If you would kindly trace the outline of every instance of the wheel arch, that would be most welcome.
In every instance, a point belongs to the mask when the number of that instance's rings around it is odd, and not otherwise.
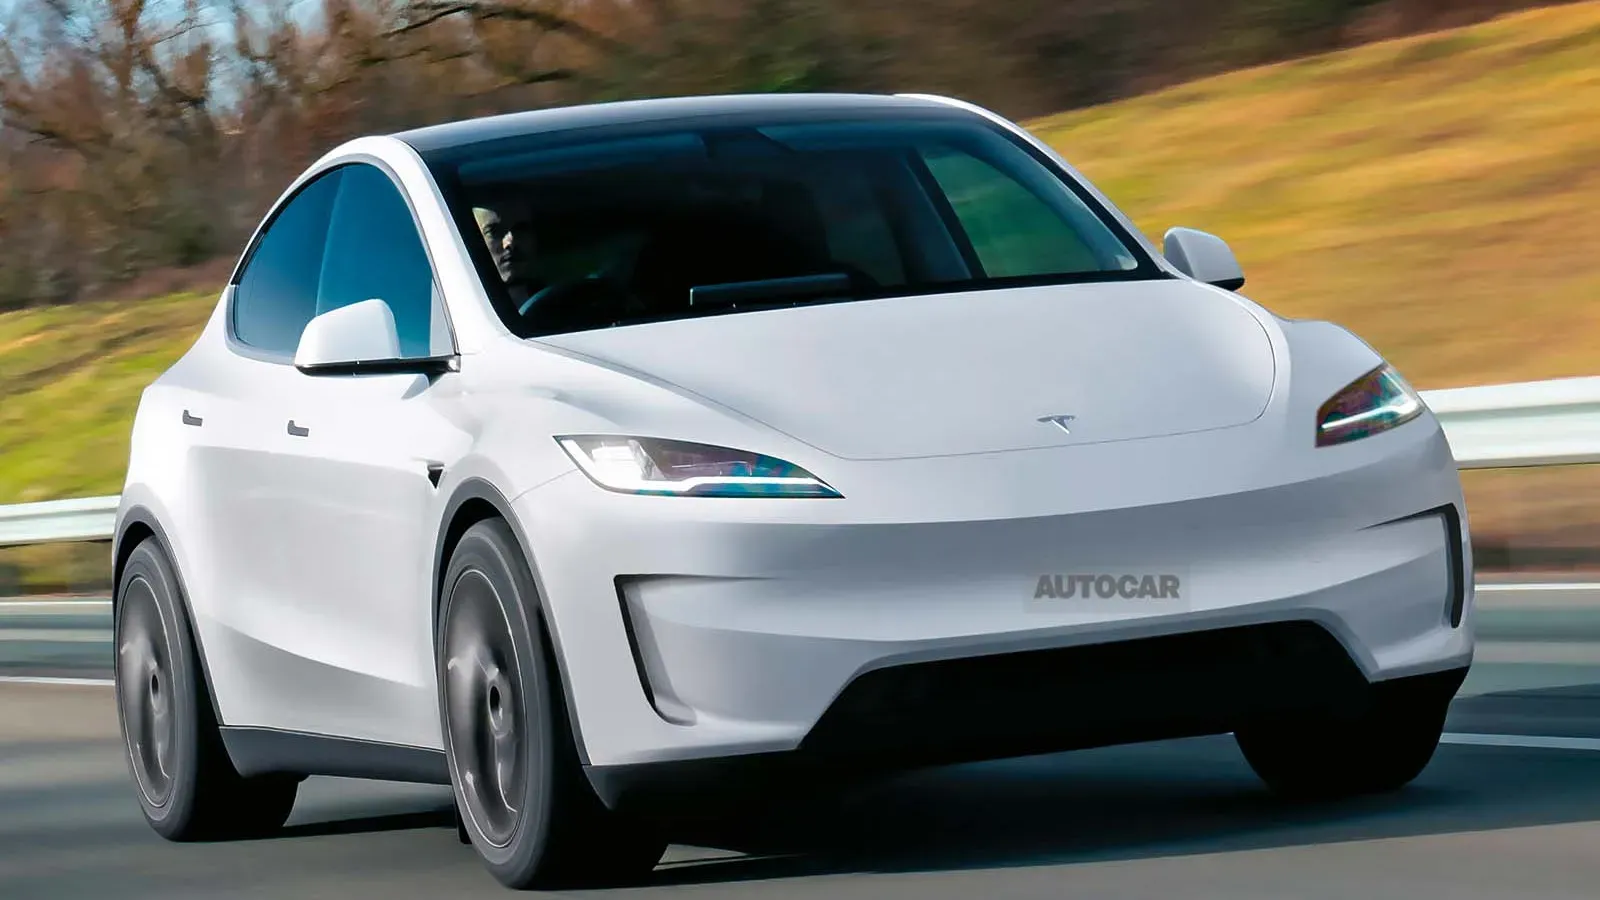
[[[589,760],[571,686],[561,639],[549,611],[549,600],[535,555],[508,499],[492,482],[475,476],[465,479],[456,486],[444,508],[436,541],[431,581],[433,638],[437,646],[444,595],[444,579],[450,556],[466,531],[478,522],[497,518],[505,522],[517,541],[518,548],[534,582],[538,614],[550,645],[548,649],[555,663],[555,672],[580,763],[587,767]]]
[[[194,613],[183,571],[166,531],[157,515],[146,506],[136,504],[128,507],[120,516],[113,540],[112,620],[114,633],[120,601],[121,580],[128,561],[135,549],[147,540],[155,540],[171,569],[178,593],[177,601],[181,605],[189,639],[195,651],[205,693],[215,721],[220,726],[224,725],[203,641],[194,625]]]

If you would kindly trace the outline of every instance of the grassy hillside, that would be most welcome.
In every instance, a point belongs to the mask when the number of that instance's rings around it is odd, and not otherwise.
[[[1600,373],[1600,19],[1600,2],[1512,15],[1480,26],[1364,47],[1351,52],[1227,75],[1115,105],[1060,116],[1030,125],[1094,180],[1156,240],[1174,223],[1212,231],[1227,239],[1241,259],[1249,281],[1243,292],[1284,316],[1329,318],[1357,330],[1423,388]]]
[[[1157,238],[1174,223],[1215,231],[1233,243],[1251,281],[1244,292],[1286,316],[1329,318],[1358,330],[1422,387],[1600,373],[1600,228],[1600,1],[1515,15],[1484,25],[1219,77],[1130,101],[1030,123]],[[186,348],[215,303],[212,293],[0,315],[0,503],[113,492],[120,486],[129,419],[142,385]]]
[[[176,295],[132,302],[99,303],[0,314],[0,480],[0,503],[116,493],[120,488],[127,457],[128,432],[142,387],[189,348],[215,306],[215,293]]]

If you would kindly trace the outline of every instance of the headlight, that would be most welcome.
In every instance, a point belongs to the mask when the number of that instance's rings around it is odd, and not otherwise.
[[[1419,395],[1386,363],[1348,385],[1320,408],[1318,415],[1317,446],[1329,446],[1356,440],[1390,429],[1418,417],[1424,411],[1424,405]]]
[[[807,471],[781,459],[745,451],[708,445],[651,438],[593,435],[580,435],[555,438],[585,474],[599,486],[617,492],[654,495],[708,497],[804,497],[837,498],[843,495]]]

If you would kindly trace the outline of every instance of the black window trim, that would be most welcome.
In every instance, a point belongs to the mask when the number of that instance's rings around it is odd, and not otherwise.
[[[427,260],[433,294],[444,314],[450,349],[443,356],[459,356],[459,344],[446,297],[440,282],[433,249],[429,244],[414,203],[392,167],[380,158],[365,152],[343,156],[323,167],[303,173],[301,182],[274,206],[255,231],[231,274],[226,287],[228,294],[224,318],[225,344],[230,351],[240,356],[262,362],[293,367],[294,353],[283,354],[265,350],[246,343],[236,336],[235,315],[239,282],[257,251],[263,238],[284,211],[311,186],[335,172],[358,165],[370,165],[383,173],[405,203]]]
[[[965,223],[960,217],[943,186],[938,180],[921,154],[909,153],[906,163],[913,177],[923,189],[938,216],[956,244],[964,263],[975,280],[987,282],[991,278],[972,240]]]

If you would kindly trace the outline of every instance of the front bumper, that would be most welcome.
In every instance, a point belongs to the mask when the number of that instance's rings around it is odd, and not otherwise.
[[[1282,717],[1310,716],[1349,721],[1387,700],[1445,705],[1457,693],[1467,674],[1466,666],[1368,683],[1326,628],[1312,622],[1290,621],[1083,646],[913,664],[874,670],[851,683],[797,748],[787,751],[587,768],[589,780],[608,807],[650,813],[715,815],[770,801],[777,795],[797,796],[919,766],[974,761],[1147,741],[1227,733]]]
[[[719,500],[637,497],[604,493],[575,472],[515,499],[531,545],[586,764],[594,770],[802,749],[892,758],[929,743],[922,729],[945,709],[945,727],[971,735],[956,755],[969,758],[1217,729],[1292,701],[1313,704],[1349,694],[1348,686],[1465,668],[1472,656],[1470,559],[1455,468],[1436,426],[1377,438],[1320,472],[1205,471],[1189,485],[1170,470],[1156,475],[1169,502],[1129,503],[1102,488],[1093,509],[1045,489],[1022,498],[989,492],[989,511],[960,503],[921,506],[825,500]],[[1040,576],[1077,573],[1174,575],[1183,583],[1182,598],[1076,601],[1037,597]],[[1165,711],[1136,726],[1102,725],[1037,734],[1008,728],[1053,707],[1066,717],[1086,717],[1097,696]],[[1068,663],[1051,654],[1108,646],[1123,668]],[[1111,449],[1083,447],[1014,462],[1049,467]],[[1240,703],[1185,719],[1183,709],[1204,710],[1195,693],[1234,696]],[[907,744],[873,738],[873,724],[896,723],[886,734],[921,735]],[[1230,669],[1239,654],[1271,665]],[[1160,696],[1192,697],[1173,709],[1156,702]],[[983,674],[961,675],[972,660],[983,660]],[[1189,663],[1163,669],[1169,656]]]

